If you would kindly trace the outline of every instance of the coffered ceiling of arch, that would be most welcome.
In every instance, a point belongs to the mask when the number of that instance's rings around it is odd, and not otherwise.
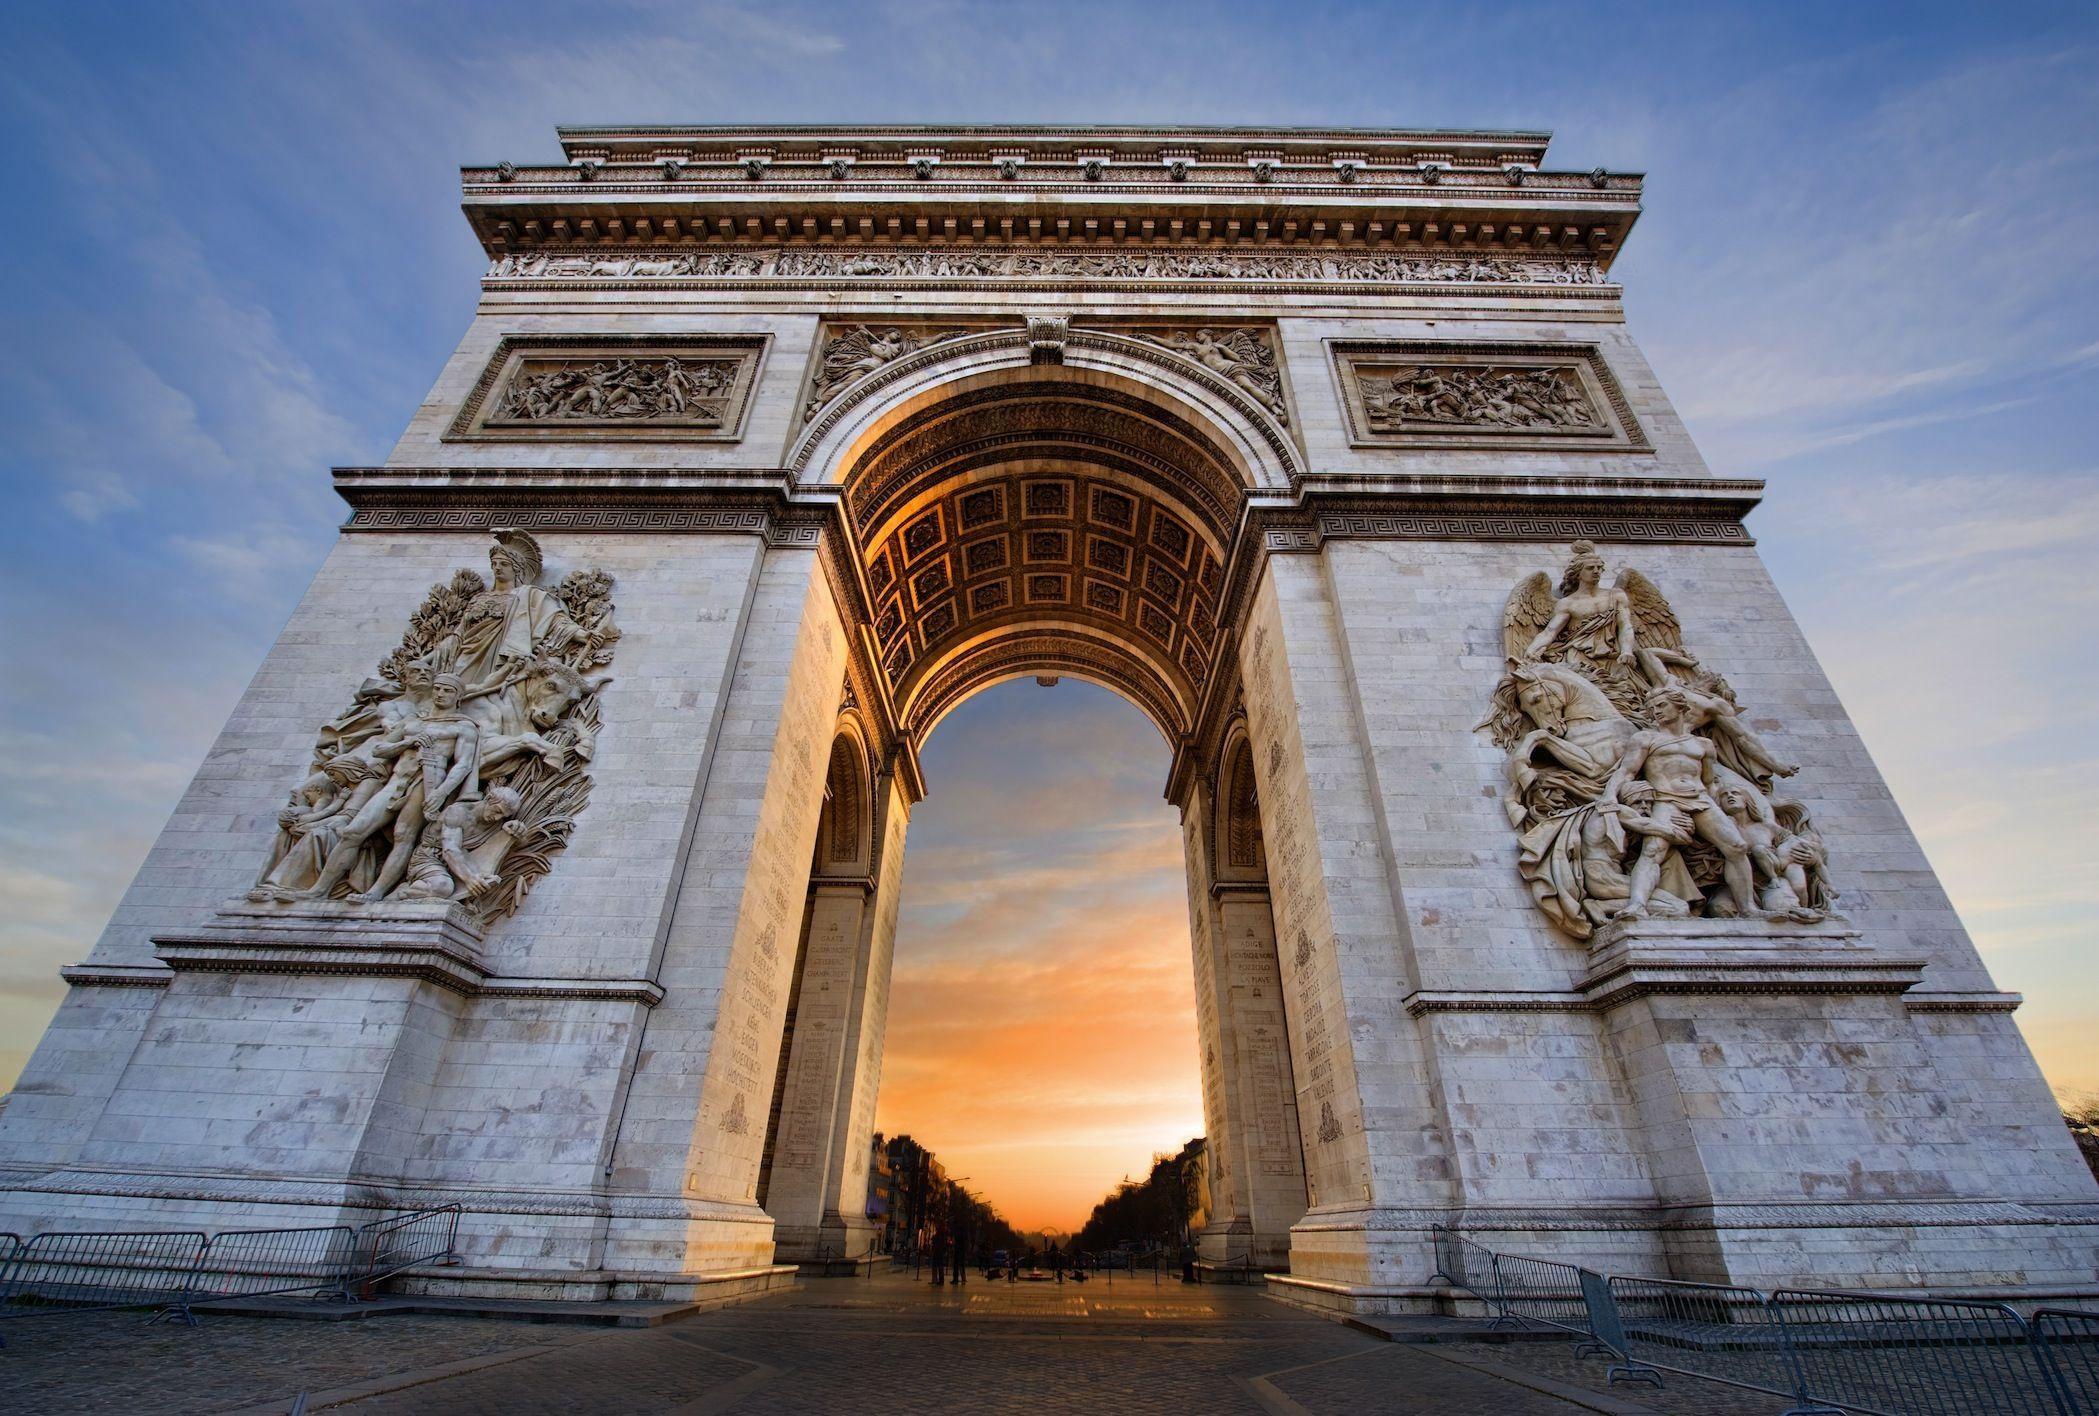
[[[1225,549],[1238,512],[1238,486],[1214,444],[1185,421],[1118,390],[1058,381],[1033,380],[960,394],[887,431],[863,455],[848,482],[848,499],[873,597],[873,634],[908,720],[935,715],[968,690],[953,670],[994,660],[1008,674],[1012,655],[1054,623],[1075,643],[1091,639],[1102,674],[1137,692],[1170,736],[1189,727],[1216,641]]]

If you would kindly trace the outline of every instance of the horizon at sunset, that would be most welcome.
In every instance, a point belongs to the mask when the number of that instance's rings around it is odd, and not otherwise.
[[[1021,1229],[1077,1230],[1096,1202],[1125,1177],[1142,1177],[1154,1156],[1204,1132],[1179,814],[1160,797],[1169,761],[1165,742],[1137,709],[1105,689],[1067,678],[1048,689],[1023,678],[998,685],[965,702],[934,731],[922,756],[930,796],[911,813],[876,1129],[886,1135],[910,1134]]]

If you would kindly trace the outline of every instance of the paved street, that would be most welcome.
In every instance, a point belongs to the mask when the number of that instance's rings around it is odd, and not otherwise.
[[[642,1331],[463,1318],[400,1316],[331,1323],[209,1316],[194,1330],[110,1314],[11,1325],[0,1359],[0,1412],[284,1413],[302,1390],[311,1412],[392,1413],[595,1413],[836,1412],[876,1405],[887,1411],[1064,1412],[1432,1413],[1436,1416],[1560,1416],[1580,1412],[1744,1416],[1778,1407],[1731,1394],[1604,1389],[1599,1364],[1574,1361],[1564,1344],[1393,1344],[1237,1287],[1153,1285],[1150,1276],[1058,1286],[972,1282],[959,1294],[888,1274],[873,1279],[809,1281],[793,1292]]]

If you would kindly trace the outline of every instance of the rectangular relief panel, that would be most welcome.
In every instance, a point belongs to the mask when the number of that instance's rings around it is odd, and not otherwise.
[[[1571,343],[1329,340],[1352,446],[1369,447],[1651,451],[1651,446],[1596,345]]]
[[[761,335],[596,336],[506,336],[444,437],[449,441],[506,441],[591,440],[732,442],[740,440],[753,386],[769,337]]]

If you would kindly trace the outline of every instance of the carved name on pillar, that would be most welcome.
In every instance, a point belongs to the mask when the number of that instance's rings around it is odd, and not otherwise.
[[[1625,570],[1606,588],[1604,560],[1589,542],[1580,541],[1556,586],[1541,571],[1518,583],[1504,610],[1503,639],[1507,665],[1481,727],[1507,752],[1503,806],[1518,837],[1518,868],[1539,907],[1561,931],[1585,941],[1611,921],[1655,917],[1762,918],[1794,924],[1827,919],[1834,897],[1825,874],[1826,850],[1803,804],[1776,796],[1776,781],[1797,771],[1751,729],[1731,687],[1685,648],[1677,619],[1659,589],[1636,569]]]
[[[465,568],[430,591],[399,645],[317,735],[311,765],[278,817],[278,835],[249,900],[280,903],[347,898],[358,901],[453,900],[482,921],[513,912],[565,846],[593,788],[588,769],[600,727],[600,700],[619,630],[613,622],[612,578],[599,570],[575,570],[547,589],[539,544],[522,529],[499,528],[490,552],[491,580]]]

